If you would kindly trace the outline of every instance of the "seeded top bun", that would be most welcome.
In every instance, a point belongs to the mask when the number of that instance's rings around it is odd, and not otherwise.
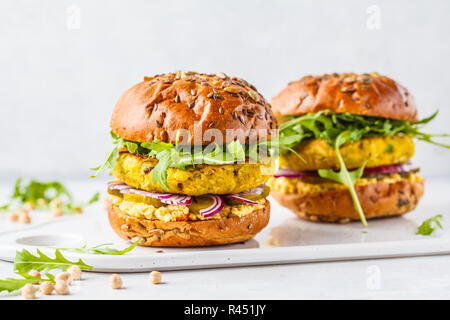
[[[350,113],[359,115],[380,117],[413,122],[417,122],[417,107],[408,90],[391,79],[376,73],[358,75],[353,73],[346,73],[340,74],[335,73],[318,76],[306,76],[299,80],[290,83],[272,100],[271,105],[276,116],[283,115],[298,116],[307,113],[313,113],[327,109],[337,113]]]
[[[179,71],[179,72],[159,75],[152,77],[145,77],[144,81],[134,86],[125,92],[119,100],[113,112],[110,124],[113,132],[125,139],[138,142],[152,142],[155,138],[162,142],[175,143],[178,129],[186,129],[190,135],[179,142],[185,145],[204,145],[215,140],[203,137],[203,141],[199,141],[199,130],[204,134],[207,129],[216,129],[220,131],[224,143],[236,137],[243,143],[247,142],[251,129],[258,130],[262,129],[267,133],[251,134],[256,138],[263,136],[270,138],[269,130],[277,128],[277,124],[270,107],[262,95],[258,93],[255,87],[243,80],[220,73],[213,75]],[[242,130],[236,134],[226,136],[226,129]],[[194,131],[197,136],[194,140]]]

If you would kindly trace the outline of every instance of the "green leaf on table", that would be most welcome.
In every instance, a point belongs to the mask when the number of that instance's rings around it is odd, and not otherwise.
[[[437,228],[443,229],[443,227],[441,221],[443,218],[443,214],[439,214],[435,216],[427,219],[423,221],[421,225],[419,226],[417,231],[416,234],[421,235],[428,236],[432,234]]]
[[[23,279],[11,278],[7,278],[3,280],[0,279],[0,292],[5,291],[12,292],[20,289],[27,284],[31,284],[41,282],[43,281],[43,279],[29,276],[29,277]],[[47,281],[49,280],[44,280]]]
[[[133,244],[126,248],[122,250],[120,250],[110,247],[111,243],[107,243],[99,245],[89,248],[86,245],[80,248],[59,248],[51,247],[62,251],[69,251],[88,254],[112,255],[122,255],[131,251],[138,245],[139,241],[137,241],[133,243]]]
[[[93,267],[86,264],[80,259],[75,262],[70,261],[64,257],[58,249],[55,250],[55,258],[48,257],[37,248],[37,257],[25,249],[21,251],[16,251],[16,255],[14,261],[14,270],[17,272],[27,273],[32,270],[43,271],[48,271],[58,269],[65,271],[72,266],[77,266],[81,269],[88,270],[93,269]]]
[[[15,210],[21,207],[25,204],[29,203],[37,206],[42,199],[46,203],[47,203],[56,198],[62,198],[71,203],[73,200],[72,196],[65,186],[61,183],[57,181],[45,182],[31,180],[26,184],[22,184],[23,180],[20,177],[15,183],[10,201],[10,202],[0,207],[0,211],[8,210]],[[44,208],[44,205],[39,207]]]
[[[0,292],[5,291],[12,292],[20,289],[24,286],[29,283],[33,284],[37,283],[41,283],[47,281],[51,281],[49,282],[55,283],[55,278],[52,274],[48,273],[44,273],[47,278],[42,278],[34,277],[28,274],[29,273],[18,272],[19,275],[23,277],[23,279],[11,278],[7,278],[3,280],[0,279]]]
[[[77,210],[77,209],[81,209],[96,202],[100,199],[100,193],[98,192],[96,192],[91,198],[89,201],[85,202],[70,202],[63,204],[61,208],[64,211],[62,212],[71,213]]]
[[[89,205],[94,203],[98,201],[100,198],[100,194],[98,191],[97,194],[96,192],[88,202]]]

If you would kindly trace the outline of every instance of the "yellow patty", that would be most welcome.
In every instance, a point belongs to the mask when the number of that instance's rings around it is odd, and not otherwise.
[[[340,152],[348,169],[360,168],[368,158],[367,167],[372,167],[403,163],[408,161],[414,155],[414,143],[412,137],[404,135],[393,135],[393,136],[365,138],[352,143],[345,144],[340,148]],[[290,152],[280,157],[279,163],[281,167],[285,167],[300,171],[306,171],[331,168],[338,169],[340,168],[334,149],[322,139],[314,139],[310,140],[305,140],[293,148],[302,156],[305,162],[300,159],[294,154]]]
[[[258,186],[266,182],[274,172],[271,169],[271,163],[263,164],[259,163],[255,164],[248,163],[240,164],[218,165],[199,165],[188,167],[184,170],[173,168],[168,168],[167,175],[167,182],[170,190],[167,190],[158,183],[152,184],[152,173],[151,169],[157,164],[158,160],[151,158],[147,158],[127,153],[121,153],[118,159],[117,166],[111,173],[118,179],[133,187],[144,190],[163,193],[176,193],[194,196],[209,194],[225,194],[242,192]]]
[[[251,213],[264,207],[267,200],[263,199],[258,200],[258,205],[241,204],[232,206],[226,205],[220,212],[213,216],[205,218],[199,213],[192,212],[189,206],[168,205],[160,207],[156,207],[147,203],[130,201],[125,200],[124,198],[113,196],[112,201],[113,205],[118,207],[121,211],[130,216],[152,220],[160,220],[165,222],[184,221],[193,221],[213,219],[218,220],[237,216],[238,217],[242,217]]]
[[[287,195],[292,194],[300,194],[304,195],[311,194],[317,194],[329,191],[343,189],[347,189],[346,185],[319,178],[317,178],[315,183],[311,180],[296,178],[287,178],[283,177],[281,178],[271,178],[268,182],[269,187],[273,191]],[[411,174],[403,178],[400,174],[392,174],[381,178],[371,177],[363,178],[356,180],[355,186],[362,186],[370,184],[382,182],[383,183],[395,183],[404,179],[410,182],[416,182],[424,180],[416,174]]]

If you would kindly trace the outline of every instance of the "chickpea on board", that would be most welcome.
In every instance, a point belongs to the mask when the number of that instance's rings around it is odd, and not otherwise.
[[[53,283],[49,281],[46,281],[42,283],[41,284],[39,287],[39,292],[45,295],[51,295],[55,288],[54,284]]]
[[[82,271],[79,267],[74,265],[75,266],[71,266],[67,271],[70,275],[72,280],[80,280],[82,276]]]
[[[31,284],[27,284],[22,288],[21,292],[22,296],[26,299],[35,299],[36,297],[36,288]]]
[[[150,280],[152,284],[160,284],[162,279],[162,276],[160,272],[158,271],[152,271],[150,274]]]
[[[62,272],[58,274],[55,279],[57,282],[60,281],[64,281],[71,285],[72,281],[72,278],[69,272]]]
[[[112,274],[109,279],[109,283],[112,289],[118,289],[122,288],[123,283],[121,278],[120,275],[116,274]]]
[[[69,285],[67,281],[63,280],[57,280],[54,288],[57,293],[57,294],[62,295],[68,295],[70,292]]]

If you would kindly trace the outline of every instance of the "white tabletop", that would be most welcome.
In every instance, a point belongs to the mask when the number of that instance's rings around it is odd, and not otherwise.
[[[121,273],[125,288],[118,290],[111,289],[108,284],[109,273],[83,272],[83,281],[75,282],[71,289],[71,296],[38,296],[39,299],[177,299],[380,299],[425,299],[429,298],[450,299],[450,274],[448,270],[450,256],[431,256],[425,257],[368,260],[280,265],[173,271],[166,271],[162,273],[164,284],[152,285],[149,280],[148,272],[138,273]],[[14,276],[12,263],[0,261],[0,279]],[[80,193],[80,199],[86,197],[87,191]],[[21,299],[21,296],[13,296],[6,299]],[[73,189],[79,191],[78,187]]]
[[[450,299],[450,275],[448,271],[450,256],[437,256],[435,257],[388,259],[365,261],[335,262],[287,265],[176,271],[167,271],[162,273],[164,284],[154,285],[150,283],[148,273],[122,274],[124,289],[112,290],[108,284],[109,274],[88,272],[83,273],[83,279],[71,286],[71,296],[39,296],[40,299],[176,299],[432,299]],[[1,277],[13,276],[11,263],[0,262],[0,271]],[[10,299],[22,299],[16,296]]]

